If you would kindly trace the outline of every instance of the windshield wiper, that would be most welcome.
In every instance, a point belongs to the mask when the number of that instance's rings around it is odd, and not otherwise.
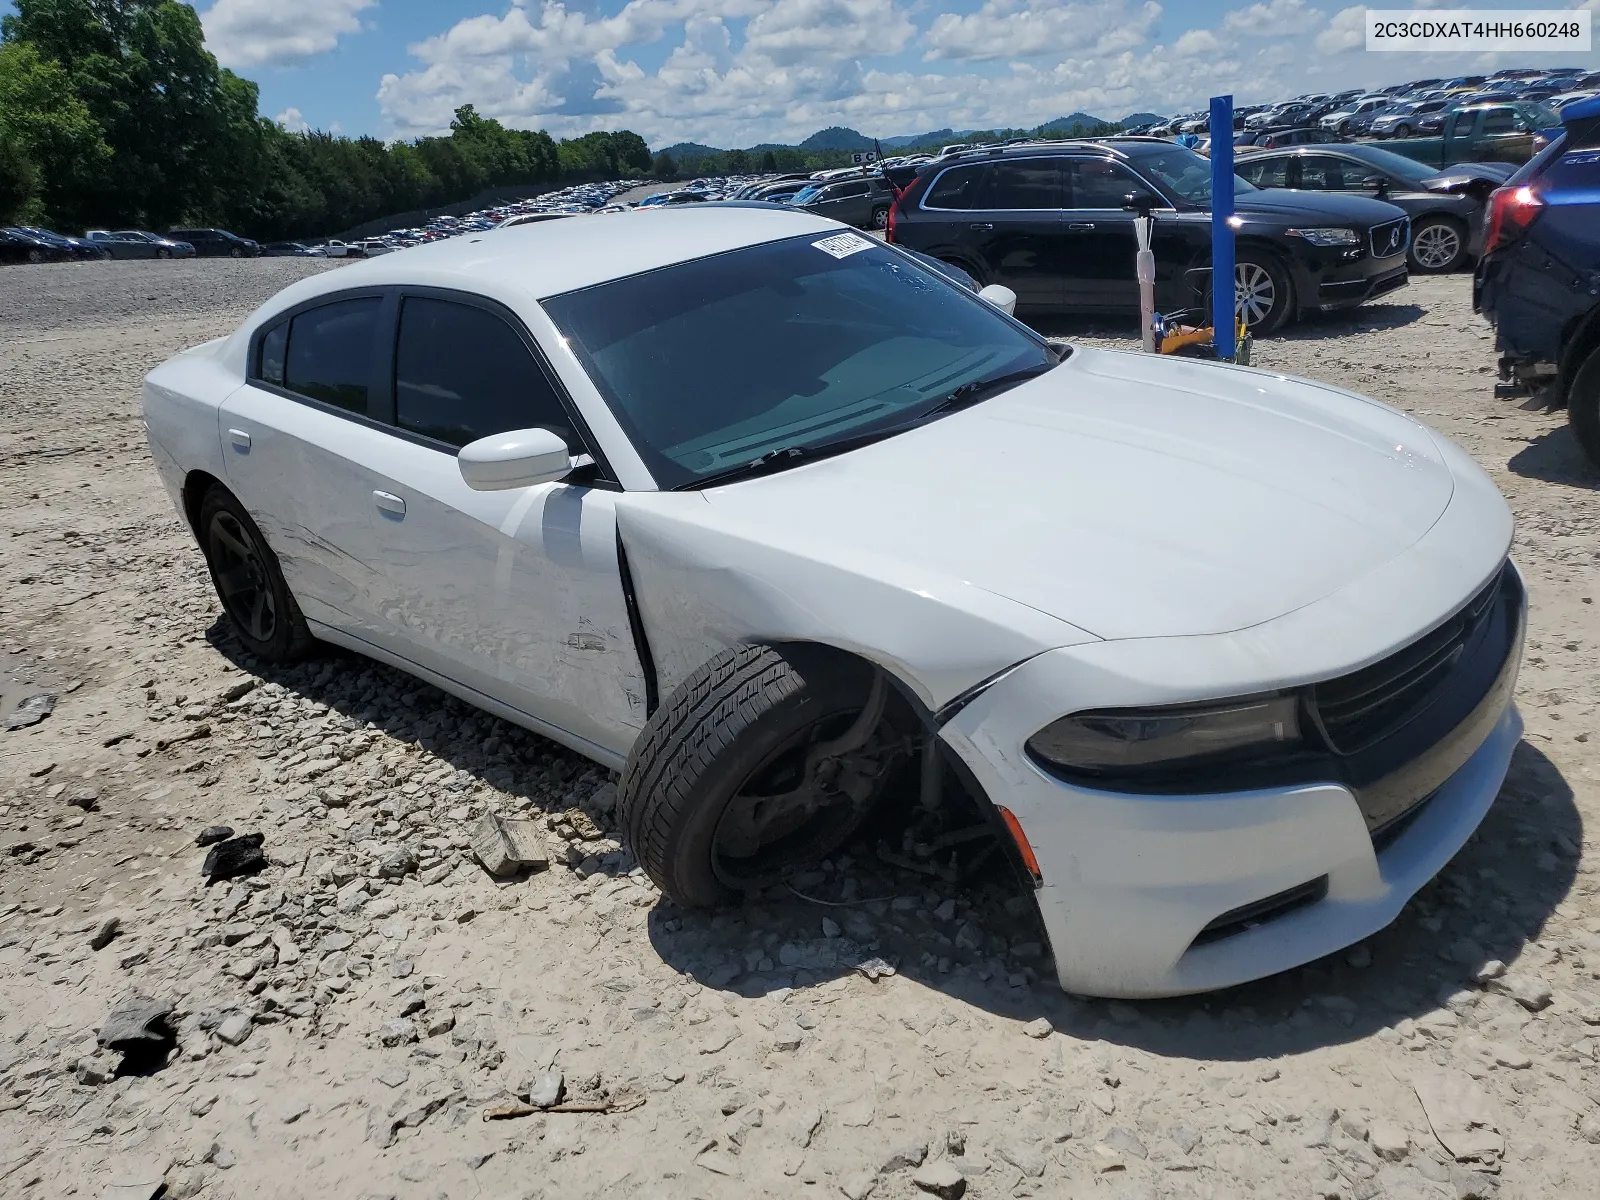
[[[1059,365],[1058,361],[1038,365],[963,384],[952,390],[933,406],[922,413],[921,418],[931,417],[975,404],[994,395],[1047,372]]]
[[[780,447],[740,464],[677,485],[673,490],[692,490],[781,471],[793,466],[833,456],[912,429],[930,417],[972,404],[1053,369],[1067,356],[1063,354],[1054,361],[961,385],[950,392],[931,408],[905,422],[818,444],[799,444]]]
[[[831,441],[810,445],[800,444],[781,447],[764,453],[744,463],[678,485],[672,490],[692,490],[723,483],[777,472],[805,462],[817,461],[885,438],[904,430],[907,426],[897,425]]]

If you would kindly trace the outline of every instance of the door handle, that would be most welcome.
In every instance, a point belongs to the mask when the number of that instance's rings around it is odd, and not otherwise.
[[[228,431],[230,441],[236,450],[247,453],[251,447],[251,436],[247,431],[231,427]]]
[[[405,500],[401,497],[382,490],[374,490],[372,494],[377,507],[382,511],[398,516],[404,516],[406,511]]]
[[[1096,228],[1095,223],[1091,222],[1072,222],[1067,225],[1068,231],[1090,231]]]
[[[994,227],[992,223],[982,222],[984,223],[972,223],[969,228],[975,231],[991,231]]]

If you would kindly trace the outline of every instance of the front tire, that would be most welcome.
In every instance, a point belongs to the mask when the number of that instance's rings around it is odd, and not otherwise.
[[[1467,255],[1467,240],[1464,228],[1459,223],[1446,217],[1432,217],[1421,220],[1413,226],[1411,246],[1408,255],[1412,269],[1423,274],[1439,274],[1452,272],[1458,268]]]
[[[1393,132],[1393,136],[1400,138],[1406,138],[1411,136],[1411,127],[1404,122],[1395,126]]]
[[[621,826],[643,870],[668,898],[686,907],[709,907],[771,882],[790,870],[827,856],[848,840],[872,811],[899,753],[890,722],[883,719],[888,706],[888,681],[872,666],[815,646],[738,646],[723,652],[686,679],[650,718],[624,766],[618,791]]]
[[[1258,336],[1266,336],[1276,332],[1287,323],[1293,312],[1292,284],[1286,270],[1275,258],[1256,250],[1242,250],[1237,254],[1235,269],[1236,304],[1250,332]]]
[[[158,248],[156,252],[156,257],[159,259],[171,259],[171,251],[165,248]]]
[[[243,252],[241,248],[237,247],[230,248],[230,256],[236,259],[243,257]]]
[[[1600,348],[1591,353],[1575,375],[1567,396],[1568,420],[1575,437],[1583,451],[1592,463],[1600,468]]]
[[[880,206],[873,209],[870,218],[870,227],[875,230],[886,229],[889,210],[887,206]]]
[[[197,532],[217,594],[241,642],[255,655],[272,663],[287,663],[306,656],[315,642],[281,571],[277,560],[255,522],[235,497],[220,485],[213,485],[201,502]]]

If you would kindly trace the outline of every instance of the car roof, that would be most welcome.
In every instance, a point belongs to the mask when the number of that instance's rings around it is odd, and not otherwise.
[[[402,254],[382,256],[295,284],[282,294],[287,306],[327,293],[358,287],[411,284],[470,290],[489,283],[542,299],[675,264],[808,233],[839,233],[841,224],[797,209],[766,205],[745,209],[714,203],[589,216],[583,221],[550,221],[489,230],[413,247]]]

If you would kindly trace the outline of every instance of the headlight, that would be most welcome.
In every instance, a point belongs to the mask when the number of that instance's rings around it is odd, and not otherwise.
[[[1325,247],[1360,245],[1360,236],[1355,230],[1341,227],[1312,227],[1310,228],[1291,228],[1286,231],[1289,235],[1303,238],[1313,245]]]
[[[1300,744],[1299,697],[1291,693],[1159,708],[1095,710],[1061,718],[1032,736],[1027,743],[1028,752],[1046,764],[1074,772],[1095,775],[1139,774],[1292,748]]]

